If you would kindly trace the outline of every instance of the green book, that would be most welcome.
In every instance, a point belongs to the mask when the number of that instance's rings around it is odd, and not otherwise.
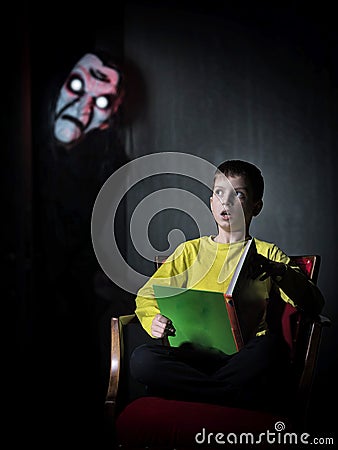
[[[189,342],[219,349],[228,354],[232,354],[239,350],[255,332],[258,324],[257,303],[250,300],[250,293],[253,282],[250,275],[250,262],[257,251],[254,239],[250,238],[247,243],[239,260],[226,293],[157,285],[153,285],[154,293],[160,309],[161,314],[169,318],[176,330],[176,335],[168,337],[170,345],[178,346],[184,342]]]
[[[175,328],[176,332],[175,336],[168,337],[170,345],[177,346],[185,342],[189,342],[208,347],[212,347],[223,351],[228,354],[232,354],[238,351],[238,349],[233,332],[232,325],[227,310],[227,303],[224,294],[217,292],[180,288],[169,286],[153,285],[154,293],[160,309],[161,314],[171,319]]]

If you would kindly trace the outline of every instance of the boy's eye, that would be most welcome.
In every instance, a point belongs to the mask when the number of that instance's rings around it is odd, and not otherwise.
[[[245,194],[244,193],[240,191],[236,191],[236,194],[237,198],[242,199],[246,198],[245,197]]]
[[[216,189],[214,192],[216,196],[221,197],[225,194],[224,193],[222,189]]]

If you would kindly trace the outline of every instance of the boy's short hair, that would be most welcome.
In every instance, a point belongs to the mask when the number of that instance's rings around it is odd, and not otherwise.
[[[262,200],[264,191],[264,180],[261,171],[258,167],[253,164],[243,160],[234,160],[227,160],[221,163],[217,168],[215,175],[222,173],[227,177],[230,176],[241,176],[245,177],[250,184],[253,190],[254,201]]]

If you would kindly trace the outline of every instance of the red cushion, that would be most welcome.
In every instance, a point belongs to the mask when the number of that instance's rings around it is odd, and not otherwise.
[[[300,256],[296,257],[292,257],[292,263],[296,263],[305,274],[310,278],[311,278],[311,275],[314,264],[314,259],[311,257],[303,256]]]
[[[285,306],[284,311],[282,317],[282,325],[283,335],[285,340],[289,346],[292,353],[295,350],[294,347],[297,336],[297,328],[296,323],[300,316],[300,312],[294,307],[290,304],[288,302]],[[312,273],[314,263],[314,259],[310,257],[304,256],[292,256],[292,263],[298,265],[303,272],[310,278]],[[298,318],[295,316],[298,315]]]
[[[258,439],[259,432],[275,431],[275,422],[284,422],[287,431],[291,431],[291,426],[287,419],[267,413],[202,403],[170,400],[154,397],[142,397],[127,405],[117,419],[116,428],[118,443],[129,447],[140,448],[147,446],[186,446],[190,448],[195,445],[200,447],[202,443],[207,444],[208,438],[217,448],[221,445],[215,441],[217,433],[223,433],[223,437],[219,435],[218,439],[227,440],[227,433],[238,433],[242,432],[257,433],[254,437]],[[213,448],[210,444],[208,448]]]
[[[295,321],[296,315],[300,316],[300,312],[294,307],[290,304],[286,302],[284,309],[281,320],[282,322],[282,330],[284,338],[288,345],[292,353],[294,351],[294,347],[296,336],[296,328],[292,325]]]

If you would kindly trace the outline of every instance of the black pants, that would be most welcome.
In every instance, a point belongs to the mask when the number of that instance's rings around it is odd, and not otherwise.
[[[138,347],[133,351],[130,361],[131,375],[138,381],[146,385],[149,395],[154,395],[171,398],[251,408],[261,408],[269,410],[282,410],[288,393],[288,382],[290,375],[287,346],[283,340],[275,335],[268,334],[263,336],[253,338],[238,352],[232,355],[228,355],[215,349],[208,349],[185,344],[179,347],[170,347],[154,344],[145,344]]]

